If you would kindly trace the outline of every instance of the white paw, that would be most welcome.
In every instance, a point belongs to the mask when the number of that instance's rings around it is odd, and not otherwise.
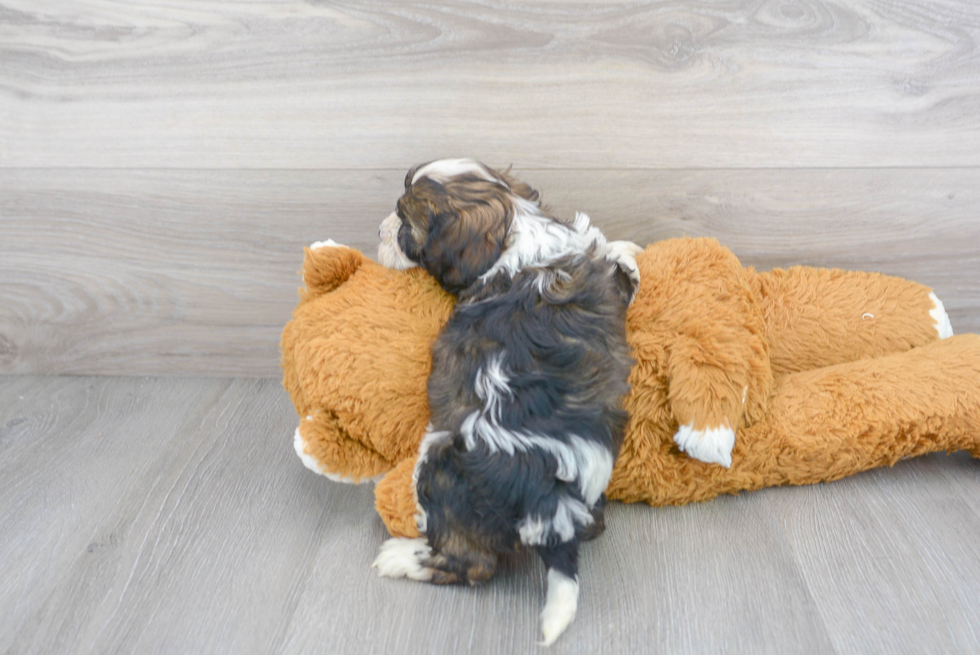
[[[953,336],[953,330],[950,321],[942,303],[936,295],[937,294],[931,292],[928,297],[934,302],[934,307],[929,313],[934,322],[934,326],[938,333],[940,339],[945,339]]]
[[[395,578],[407,578],[420,581],[430,581],[433,575],[433,569],[423,566],[422,561],[431,555],[431,549],[425,538],[391,538],[382,545],[372,567],[378,569],[379,576]]]
[[[547,598],[545,606],[541,613],[542,631],[543,640],[540,645],[549,646],[555,642],[573,620],[577,610],[577,603],[579,592],[579,586],[576,580],[568,577],[554,569],[549,569],[547,577]]]
[[[625,240],[609,241],[608,245],[611,251],[635,261],[636,256],[643,252],[643,247],[633,242]]]
[[[735,432],[727,427],[721,427],[703,430],[693,430],[693,424],[688,424],[680,427],[674,437],[674,441],[679,448],[693,458],[703,462],[718,464],[726,468],[730,468],[732,463],[731,454],[735,440]]]
[[[328,247],[348,247],[338,243],[331,239],[328,239],[324,241],[318,241],[310,245],[309,247],[311,250],[315,250]]]
[[[639,269],[635,257],[643,251],[643,248],[632,242],[628,241],[612,241],[607,244],[608,249],[606,254],[606,258],[614,262],[625,272],[629,275],[634,285],[634,298],[640,283],[640,278]]]

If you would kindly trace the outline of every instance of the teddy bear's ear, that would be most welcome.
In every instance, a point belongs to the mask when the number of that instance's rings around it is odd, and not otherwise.
[[[306,287],[300,292],[304,301],[312,298],[332,291],[348,280],[360,266],[363,261],[363,255],[356,250],[329,241],[321,243],[317,243],[305,250],[305,257],[303,269],[303,277]]]

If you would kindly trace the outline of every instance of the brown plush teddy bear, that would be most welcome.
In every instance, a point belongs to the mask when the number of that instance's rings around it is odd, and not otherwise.
[[[626,407],[632,416],[607,492],[609,499],[658,505],[706,500],[721,494],[776,485],[827,481],[928,452],[966,449],[980,458],[980,335],[953,336],[943,306],[927,287],[879,274],[799,267],[762,273],[742,266],[731,252],[710,239],[675,239],[652,244],[637,257],[642,283],[628,314],[628,336],[635,360]],[[381,267],[352,249],[326,241],[307,249],[301,300],[282,336],[284,383],[301,418],[293,445],[307,467],[332,479],[353,482],[376,479],[376,508],[393,536],[418,537],[411,475],[417,450],[428,420],[426,384],[431,365],[430,347],[452,310],[453,300],[420,267],[400,272]],[[696,460],[684,453],[686,434],[725,427],[736,435],[728,467]]]

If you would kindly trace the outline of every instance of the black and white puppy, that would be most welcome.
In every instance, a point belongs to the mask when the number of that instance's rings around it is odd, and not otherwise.
[[[552,644],[573,619],[577,608],[579,543],[602,532],[604,495],[628,418],[622,405],[632,361],[625,333],[626,309],[640,281],[635,260],[639,247],[629,242],[608,242],[583,213],[570,224],[547,215],[539,204],[537,191],[511,177],[470,159],[439,160],[409,171],[396,211],[381,224],[380,263],[393,268],[425,267],[446,290],[459,296],[455,310],[434,344],[428,390],[431,424],[422,441],[414,474],[420,539],[392,539],[384,544],[374,564],[381,575],[444,583],[477,583],[493,576],[499,554],[534,546],[547,568],[547,599],[542,614],[543,645]]]

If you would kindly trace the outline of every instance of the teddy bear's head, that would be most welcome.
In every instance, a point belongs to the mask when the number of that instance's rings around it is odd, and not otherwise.
[[[294,444],[306,466],[333,479],[352,481],[377,478],[414,453],[428,418],[425,389],[431,362],[429,348],[451,311],[453,301],[423,270],[393,271],[379,266],[352,249],[327,242],[308,249],[303,269],[305,288],[300,290],[300,301],[283,333],[281,347],[284,382],[300,417]]]

